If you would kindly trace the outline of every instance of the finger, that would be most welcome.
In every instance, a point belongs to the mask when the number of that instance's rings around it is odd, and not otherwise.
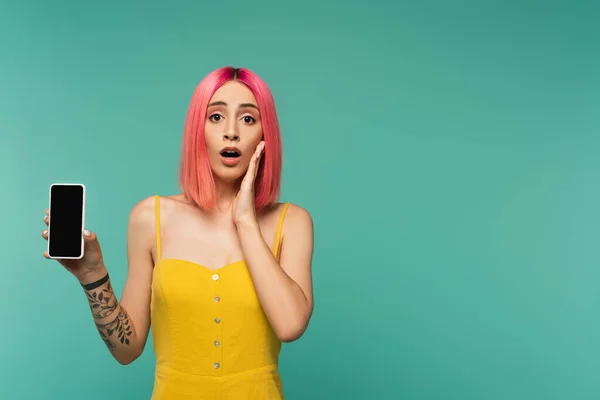
[[[43,255],[46,259],[50,259],[50,258],[47,251],[45,251],[44,250]]]
[[[43,230],[41,234],[44,239],[48,240],[48,230]]]
[[[92,232],[86,229],[82,232],[84,239],[84,240],[87,244],[88,242],[90,243],[96,240],[96,235]]]
[[[255,166],[253,170],[253,181],[255,181],[258,171],[260,163],[260,159],[261,159],[260,155],[256,157]]]
[[[264,143],[262,140],[257,147],[250,161],[248,169],[244,178],[242,182],[242,188],[245,190],[252,190],[254,185],[254,179],[256,176],[257,167],[261,152],[264,147]]]
[[[86,250],[96,250],[99,246],[97,235],[93,232],[89,231],[87,229],[83,231],[84,245]]]
[[[261,157],[265,146],[263,141],[261,141],[257,147],[256,154],[258,159],[259,158]]]
[[[243,180],[242,183],[242,187],[244,188],[248,188],[248,185],[251,184],[254,177],[255,166],[256,164],[257,153],[255,152],[252,156],[249,165]]]
[[[49,223],[49,216],[45,216],[44,218],[44,222],[48,227]]]
[[[254,179],[256,178],[260,166],[260,162],[262,157],[265,145],[264,141],[259,144],[258,154],[255,162],[254,175]]]
[[[256,174],[264,146],[264,142],[262,140],[257,147],[252,159],[251,165],[253,169],[252,170],[254,176],[256,176]]]
[[[48,215],[49,215],[49,210],[47,207],[45,210],[45,214]]]

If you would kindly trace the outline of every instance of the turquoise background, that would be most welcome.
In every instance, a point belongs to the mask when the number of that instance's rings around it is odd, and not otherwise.
[[[2,276],[0,280],[0,399],[149,399],[153,384],[154,358],[150,342],[143,356],[127,368],[113,360],[95,330],[83,292],[72,277],[56,263],[43,259],[42,219],[48,202],[48,186],[55,181],[80,181],[88,186],[88,227],[98,233],[118,295],[126,277],[126,219],[134,203],[151,194],[176,193],[182,123],[194,87],[209,71],[224,65],[247,66],[262,76],[273,89],[281,121],[285,152],[282,199],[302,205],[314,215],[316,234],[314,273],[316,307],[310,329],[300,341],[284,347],[280,366],[288,399],[568,399],[600,399],[600,219],[598,175],[600,171],[600,7],[588,1],[514,1],[326,2],[119,2],[37,1],[3,2],[0,14],[0,147]]]

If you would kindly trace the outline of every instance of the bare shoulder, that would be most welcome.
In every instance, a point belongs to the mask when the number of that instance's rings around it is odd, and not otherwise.
[[[289,203],[284,219],[282,229],[282,252],[289,254],[293,254],[298,257],[297,251],[307,254],[311,254],[313,250],[314,240],[314,226],[313,219],[308,210],[294,203]]]
[[[154,224],[155,208],[155,196],[149,196],[136,203],[133,207],[130,213],[129,220],[130,226],[133,228],[148,228],[149,226]]]
[[[287,209],[286,213],[284,227],[285,232],[285,225],[287,225],[287,229],[297,230],[308,231],[312,232],[314,223],[311,215],[308,210],[298,205],[293,203],[289,203],[288,211]]]
[[[180,195],[162,196],[151,195],[141,200],[135,204],[131,211],[130,216],[131,221],[136,224],[154,224],[156,213],[156,197],[158,197],[159,204],[158,204],[161,215],[170,213],[176,209],[188,204]]]

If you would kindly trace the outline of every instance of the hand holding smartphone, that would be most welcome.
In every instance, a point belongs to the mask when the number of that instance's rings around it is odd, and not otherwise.
[[[42,236],[47,240],[47,249],[44,253],[45,258],[57,260],[68,270],[81,281],[94,278],[105,273],[101,252],[96,235],[85,230],[86,196],[86,186],[78,183],[55,183],[50,186],[49,193],[49,205],[44,220],[48,228],[42,232]]]

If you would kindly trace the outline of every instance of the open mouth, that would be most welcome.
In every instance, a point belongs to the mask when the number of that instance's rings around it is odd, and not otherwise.
[[[238,164],[238,163],[241,159],[241,152],[238,148],[234,147],[227,147],[223,149],[222,149],[220,153],[221,159],[223,163],[224,164],[228,166],[234,166]]]
[[[226,158],[237,158],[241,156],[240,152],[236,150],[230,150],[226,149],[222,151],[221,151],[220,155]]]

